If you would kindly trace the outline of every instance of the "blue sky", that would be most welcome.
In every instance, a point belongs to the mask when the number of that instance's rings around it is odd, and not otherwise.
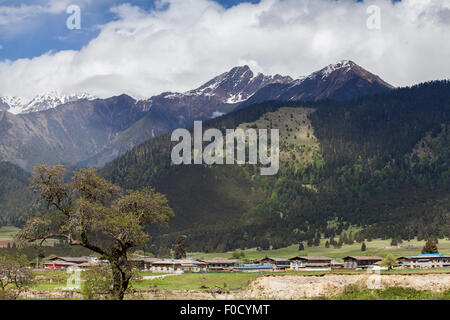
[[[0,96],[18,96],[28,100],[36,95],[55,91],[66,94],[77,93],[89,93],[103,98],[124,93],[137,98],[146,98],[166,91],[181,92],[198,87],[213,77],[239,65],[248,65],[256,73],[289,75],[294,78],[307,75],[339,60],[352,60],[395,86],[411,85],[430,80],[447,79],[450,73],[450,44],[448,37],[450,30],[450,0],[401,0],[202,0],[0,0]],[[67,9],[71,4],[81,7],[81,30],[70,30],[66,27]]]
[[[22,18],[7,24],[1,24],[1,18],[2,14],[1,7],[14,7],[20,10],[20,7],[27,6],[39,5],[44,7],[49,5],[47,0],[0,0],[0,60],[14,60],[22,58],[30,58],[39,56],[49,51],[72,50],[78,50],[99,34],[100,29],[97,27],[118,18],[115,14],[110,11],[110,8],[126,3],[138,6],[146,10],[154,9],[155,5],[155,0],[93,0],[89,1],[77,0],[71,0],[68,4],[76,4],[80,6],[82,18],[82,28],[79,30],[68,30],[66,27],[66,21],[69,16],[65,11],[58,10],[40,11],[36,10],[29,13]],[[215,0],[226,8],[245,2],[257,3],[260,0]]]

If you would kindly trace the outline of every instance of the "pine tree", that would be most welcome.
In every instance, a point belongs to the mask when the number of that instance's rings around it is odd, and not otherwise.
[[[365,242],[363,242],[361,247],[361,251],[364,251],[362,252],[366,251],[366,246]]]
[[[431,239],[428,239],[425,245],[422,250],[422,254],[439,254],[437,246],[434,240],[430,238]]]
[[[301,243],[300,241],[298,250],[300,251],[304,251],[305,249],[302,241]]]
[[[177,237],[174,248],[174,253],[175,259],[182,259],[186,257],[185,244],[185,236],[180,235],[180,236]]]
[[[325,248],[329,248],[330,246],[330,244],[328,240],[327,240],[325,244]]]

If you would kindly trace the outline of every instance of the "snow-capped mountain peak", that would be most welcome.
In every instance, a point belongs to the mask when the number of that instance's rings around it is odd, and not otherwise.
[[[350,60],[341,60],[334,64],[331,64],[320,70],[311,74],[308,78],[313,79],[324,79],[328,77],[333,73],[337,71],[344,73],[346,73],[359,66],[352,61]]]
[[[246,100],[252,96],[256,91],[268,84],[275,83],[288,83],[293,80],[288,76],[284,77],[280,75],[268,76],[261,73],[255,74],[248,65],[231,68],[233,69],[214,78],[197,89],[186,92],[185,95],[201,95],[218,97],[222,102],[230,104],[235,104]]]
[[[22,108],[23,104],[23,100],[19,97],[12,97],[8,96],[10,97],[0,97],[0,111],[8,111],[12,113],[19,113]]]
[[[29,101],[24,101],[24,99],[17,97],[0,97],[0,109],[6,110],[14,114],[23,114],[42,111],[55,108],[58,106],[66,103],[84,99],[91,100],[96,99],[96,97],[86,93],[65,95],[55,92],[51,92],[46,94],[40,95],[35,97]]]

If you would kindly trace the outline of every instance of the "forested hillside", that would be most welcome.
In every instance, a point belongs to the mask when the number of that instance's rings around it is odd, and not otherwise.
[[[33,196],[31,190],[28,189],[30,174],[17,166],[7,162],[0,162],[0,226],[7,225],[14,225],[18,226],[24,222],[23,218],[25,214],[33,204]]]
[[[170,163],[171,144],[168,135],[146,142],[106,166],[101,172],[107,178],[127,188],[154,186],[161,192],[166,193],[176,214],[168,230],[152,230],[156,243],[163,246],[171,243],[176,235],[181,233],[189,235],[186,243],[190,250],[226,250],[242,247],[279,247],[317,237],[318,233],[338,236],[350,225],[360,228],[359,238],[387,237],[408,239],[413,237],[446,236],[450,234],[449,208],[450,154],[450,81],[438,81],[346,102],[325,101],[316,103],[299,103],[265,102],[207,122],[204,126],[223,129],[239,127],[279,128],[282,136],[281,143],[282,168],[276,177],[262,177],[255,166],[175,166]]]

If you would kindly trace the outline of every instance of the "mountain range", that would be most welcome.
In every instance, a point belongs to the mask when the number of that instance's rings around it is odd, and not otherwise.
[[[212,79],[199,88],[182,93],[167,92],[144,100],[137,100],[125,95],[102,99],[81,98],[56,106],[49,104],[41,111],[16,114],[0,110],[0,158],[9,162],[0,162],[0,224],[23,225],[25,212],[33,205],[33,197],[27,188],[30,172],[35,162],[81,167],[97,167],[100,175],[126,189],[136,189],[149,186],[166,195],[175,214],[168,228],[156,226],[149,229],[153,246],[146,249],[158,255],[172,245],[178,235],[186,235],[186,248],[191,251],[215,252],[233,250],[237,248],[279,248],[303,241],[311,242],[324,234],[326,238],[340,236],[350,228],[358,232],[358,239],[393,238],[400,240],[449,237],[450,230],[450,81],[436,81],[405,88],[395,88],[351,61],[341,61],[299,79],[282,76],[255,75],[248,66],[237,67]],[[192,131],[193,120],[204,120],[203,127],[224,129],[275,128],[280,131],[280,172],[275,176],[261,176],[257,165],[189,166],[174,166],[169,158],[174,142],[170,142],[170,133],[174,128],[185,127]]]
[[[295,80],[288,76],[256,74],[247,66],[236,67],[218,76],[196,89],[182,93],[166,92],[148,99],[136,100],[129,96],[125,95],[103,99],[99,99],[87,94],[65,96],[56,94],[50,94],[39,96],[27,103],[23,103],[20,98],[0,98],[0,160],[12,162],[30,171],[36,163],[54,164],[59,163],[69,166],[81,166],[100,167],[132,148],[150,139],[161,135],[177,128],[190,126],[194,120],[206,120],[218,117],[257,102],[268,100],[293,101],[314,101],[322,99],[348,100],[359,96],[393,90],[392,86],[351,61],[340,61],[306,77]]]
[[[0,110],[9,112],[15,114],[23,114],[42,111],[55,108],[66,103],[71,102],[82,100],[92,100],[96,98],[96,97],[85,93],[79,94],[64,95],[56,92],[52,92],[47,94],[39,95],[28,101],[22,98],[16,96],[12,97],[0,97]]]

